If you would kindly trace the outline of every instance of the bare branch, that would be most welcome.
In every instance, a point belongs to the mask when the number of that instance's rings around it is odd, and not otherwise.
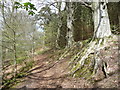
[[[80,2],[80,3],[93,11],[92,5],[90,3],[90,5],[87,3],[83,1]]]
[[[4,14],[4,4],[3,2],[2,11],[3,19],[8,28],[9,28],[14,32],[15,32],[14,29],[13,29],[7,24]]]
[[[4,36],[13,41],[15,40],[9,36],[6,32],[2,33],[4,34]]]

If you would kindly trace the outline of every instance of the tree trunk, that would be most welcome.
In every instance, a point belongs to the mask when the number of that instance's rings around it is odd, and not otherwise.
[[[120,32],[120,16],[118,16],[119,22],[119,28],[118,28]]]
[[[17,73],[17,60],[16,47],[16,32],[14,30],[13,34],[14,32],[14,42],[13,46],[14,52],[14,69],[13,67],[14,77],[15,77]]]
[[[2,46],[0,46],[0,89],[1,89],[1,85],[2,85],[2,77],[3,77],[3,74],[4,72],[2,73],[2,70],[3,70],[3,62],[2,62],[3,60],[2,59],[3,56],[2,56],[2,51],[4,51],[2,50]],[[0,30],[0,44],[2,44],[2,30]],[[0,25],[0,29],[1,29],[1,25]],[[1,13],[0,14],[1,15]],[[0,24],[1,24],[1,23]]]
[[[34,43],[35,45],[35,40],[34,35],[35,29],[33,30],[32,39],[32,58],[34,62],[34,57],[35,47]]]
[[[68,43],[67,47],[71,47],[72,46],[74,41],[73,32],[74,32],[73,21],[74,18],[73,17],[74,10],[72,4],[74,3],[70,2],[69,2],[65,5],[67,5],[67,13],[68,11],[67,16],[67,29],[68,27],[67,35],[67,39]]]
[[[61,4],[62,3],[58,2],[58,16],[59,20],[58,25],[57,37],[56,42],[56,48],[60,48],[59,43],[60,32],[60,28],[62,24],[61,17]]]
[[[65,3],[60,3],[59,1],[58,6],[58,19],[59,19],[57,33],[56,46],[56,48],[60,48],[58,49],[63,48],[65,48],[67,43],[66,40],[67,24],[67,20],[66,22],[67,17],[66,10],[66,5],[63,4]],[[64,7],[61,6],[65,5],[64,6]]]
[[[96,38],[100,38],[107,37],[111,35],[110,24],[107,10],[107,4],[106,6],[107,2],[99,2],[99,0],[96,1],[98,2],[93,2],[93,7],[92,5],[94,12],[93,12],[94,26],[94,33]]]

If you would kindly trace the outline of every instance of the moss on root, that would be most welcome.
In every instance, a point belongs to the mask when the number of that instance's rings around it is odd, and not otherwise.
[[[70,71],[72,73],[73,71],[74,73],[72,74],[73,77],[81,77],[86,79],[90,78],[91,75],[92,75],[94,67],[93,67],[93,57],[95,56],[92,54],[89,55],[88,58],[86,58],[83,66],[80,65],[80,63],[78,63],[76,64],[74,63],[73,68],[71,69],[71,71]],[[80,67],[82,67],[80,68]],[[83,54],[84,55],[84,54]],[[79,68],[79,69],[78,69]],[[78,69],[78,70],[77,69]],[[75,71],[75,72],[74,71]]]
[[[104,40],[108,40],[106,38],[102,39],[96,39],[88,44],[89,39],[88,41],[84,41],[84,44],[85,46],[81,48],[81,50],[77,53],[78,54],[73,56],[71,61],[70,62],[71,66],[70,64],[71,69],[70,74],[74,77],[81,77],[87,79],[89,79],[96,73],[94,72],[95,64],[99,62],[96,62],[95,61],[95,57],[98,57],[96,53],[99,53],[99,50],[105,47],[103,47],[104,45]],[[97,51],[95,51],[96,49],[97,47]]]

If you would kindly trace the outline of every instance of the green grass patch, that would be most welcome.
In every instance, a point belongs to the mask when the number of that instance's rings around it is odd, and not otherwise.
[[[28,58],[29,57],[24,56],[22,57],[17,58],[17,64],[21,64],[22,62]]]

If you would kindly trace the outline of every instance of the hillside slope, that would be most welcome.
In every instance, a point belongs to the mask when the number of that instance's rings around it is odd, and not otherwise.
[[[111,37],[107,43],[106,42],[107,46],[99,52],[102,54],[101,58],[103,58],[107,63],[108,61],[108,70],[109,76],[108,78],[104,78],[104,76],[101,70],[99,70],[97,74],[92,79],[88,81],[82,78],[74,78],[67,75],[69,71],[68,65],[70,58],[68,57],[59,61],[53,60],[56,52],[50,51],[46,53],[36,56],[35,59],[36,64],[35,65],[29,72],[30,74],[26,77],[23,80],[23,81],[15,86],[13,87],[18,88],[23,88],[21,89],[28,88],[117,88],[118,86],[119,81],[118,76],[119,76],[118,72],[119,69],[118,64],[119,64],[118,60],[119,60],[118,56],[119,52],[118,53],[119,46],[118,48],[119,44],[118,36],[115,36],[115,34],[112,38]]]

